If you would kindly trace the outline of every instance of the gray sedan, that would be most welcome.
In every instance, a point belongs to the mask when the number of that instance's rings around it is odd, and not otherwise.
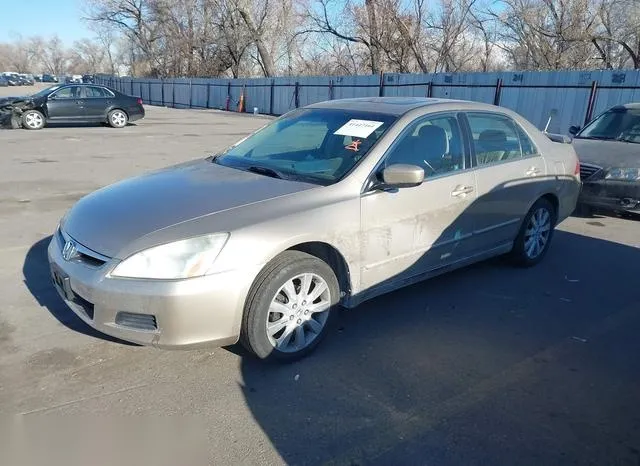
[[[126,180],[93,193],[80,200],[61,221],[48,250],[54,283],[67,305],[91,327],[124,340],[166,348],[191,348],[207,345],[231,345],[239,340],[257,357],[267,359],[294,360],[309,353],[325,336],[338,306],[351,308],[378,295],[496,255],[508,254],[517,265],[533,266],[547,254],[555,226],[574,210],[580,186],[578,160],[571,145],[542,133],[520,116],[505,109],[472,102],[415,98],[367,98],[323,102],[290,112],[217,155]]]

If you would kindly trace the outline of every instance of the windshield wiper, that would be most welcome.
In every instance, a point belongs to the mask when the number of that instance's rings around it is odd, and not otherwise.
[[[577,136],[578,139],[600,140],[616,140],[616,138],[615,137],[603,136]]]
[[[250,166],[245,169],[254,173],[255,173],[271,177],[281,179],[287,178],[281,173],[273,169],[267,167],[257,166]]]

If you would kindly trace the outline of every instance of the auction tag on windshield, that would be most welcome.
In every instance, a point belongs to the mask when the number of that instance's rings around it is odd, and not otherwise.
[[[363,138],[366,138],[379,127],[385,123],[383,122],[367,120],[351,119],[344,125],[333,133],[336,135],[340,135]]]

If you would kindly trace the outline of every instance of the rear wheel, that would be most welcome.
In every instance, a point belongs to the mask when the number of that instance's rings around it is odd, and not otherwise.
[[[241,334],[241,342],[251,352],[261,359],[292,361],[302,358],[311,352],[325,336],[339,300],[339,285],[333,270],[323,261],[311,255],[297,251],[287,251],[270,263],[257,278],[247,300]]]
[[[555,208],[548,199],[541,198],[533,205],[525,217],[520,230],[515,240],[513,248],[511,252],[511,257],[516,264],[525,267],[533,266],[542,260],[548,249],[552,238],[556,220],[556,215]]]
[[[108,122],[112,127],[117,128],[121,128],[126,126],[128,121],[128,117],[124,110],[116,109],[109,112],[108,117]]]
[[[22,126],[26,129],[31,130],[35,130],[42,129],[45,125],[45,119],[44,115],[40,112],[36,110],[28,110],[23,113],[21,118]]]

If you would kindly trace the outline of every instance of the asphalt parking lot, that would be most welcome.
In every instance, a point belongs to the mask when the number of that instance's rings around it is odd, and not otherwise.
[[[612,217],[570,218],[560,225],[545,261],[533,269],[515,269],[496,259],[381,297],[341,315],[337,329],[310,358],[289,366],[263,365],[235,347],[185,352],[171,352],[123,344],[93,332],[65,307],[50,282],[45,249],[60,217],[80,196],[125,177],[210,154],[266,123],[266,119],[217,112],[147,107],[147,118],[120,130],[97,126],[46,128],[40,131],[1,130],[0,139],[0,414],[22,414],[26,421],[46,415],[74,419],[73,415],[176,415],[184,422],[193,421],[206,436],[206,453],[211,464],[397,464],[640,465],[640,222]],[[59,450],[76,448],[68,438]]]

